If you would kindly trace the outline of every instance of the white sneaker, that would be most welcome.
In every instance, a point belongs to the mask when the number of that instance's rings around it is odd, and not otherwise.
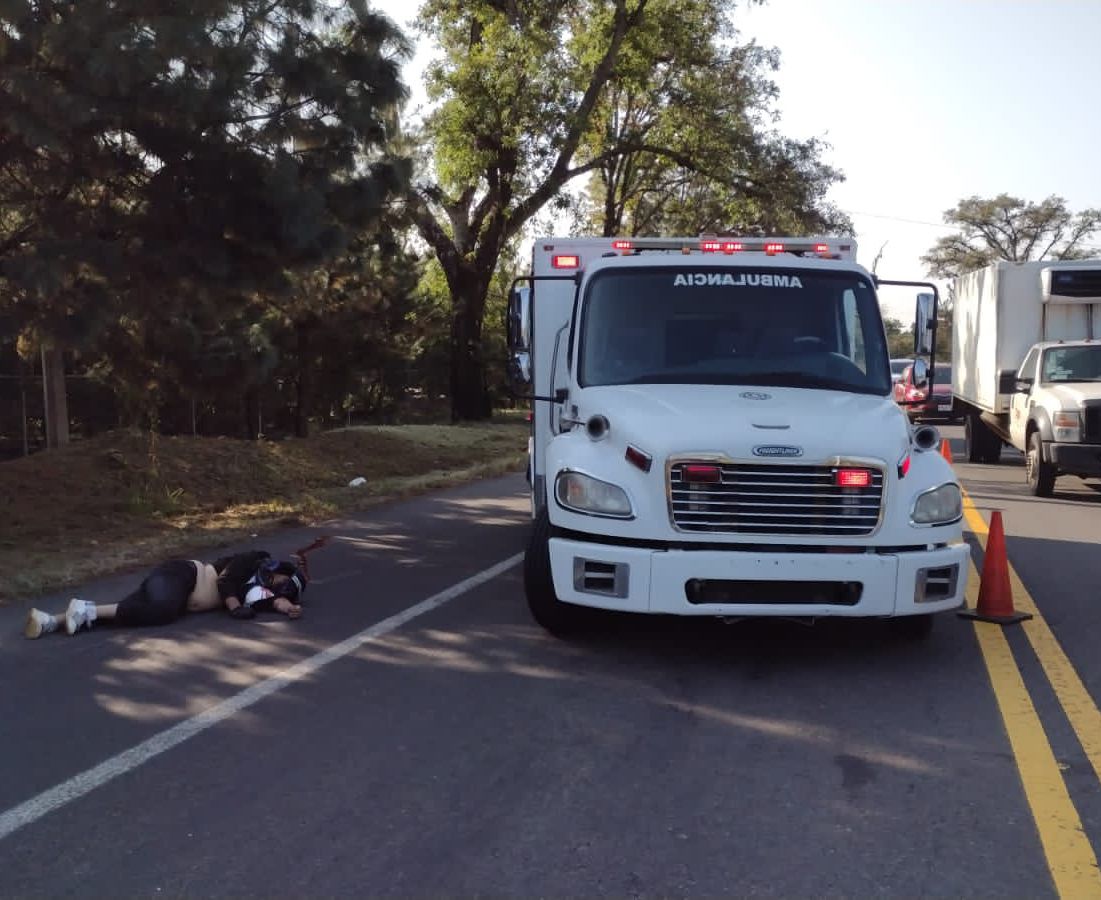
[[[57,630],[59,624],[56,617],[33,607],[28,613],[24,630],[25,637],[29,639],[37,639],[43,634]]]
[[[72,598],[67,609],[65,616],[66,631],[69,635],[73,635],[83,627],[91,628],[93,618],[89,613],[86,602],[77,598]]]

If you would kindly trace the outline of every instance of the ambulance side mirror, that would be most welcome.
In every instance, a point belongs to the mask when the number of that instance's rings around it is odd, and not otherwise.
[[[507,332],[509,351],[508,378],[513,389],[530,387],[532,380],[530,347],[531,325],[531,289],[527,286],[516,286],[510,294],[507,311]]]
[[[924,359],[916,359],[912,366],[911,379],[912,384],[915,388],[926,389],[928,385],[929,377],[929,372],[928,365]]]
[[[930,293],[921,293],[916,296],[915,323],[915,356],[932,356],[933,350],[935,320],[936,312],[934,295]]]

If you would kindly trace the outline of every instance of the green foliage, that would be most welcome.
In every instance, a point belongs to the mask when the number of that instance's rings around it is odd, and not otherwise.
[[[887,340],[889,357],[894,360],[913,356],[914,344],[913,329],[912,324],[908,327],[896,318],[884,316],[884,324]]]
[[[130,421],[158,421],[164,406],[223,395],[248,398],[277,377],[289,353],[286,333],[302,327],[346,329],[379,306],[380,288],[416,264],[396,253],[390,234],[395,225],[391,210],[409,175],[409,162],[387,154],[405,92],[398,70],[410,47],[393,25],[358,0],[186,0],[182,2],[6,0],[0,11],[0,313],[32,348],[45,339],[74,350],[77,367],[115,389]]]
[[[132,1],[115,3],[11,2],[5,19],[2,76],[5,122],[0,157],[8,177],[3,207],[18,210],[19,232],[6,235],[3,274],[19,288],[49,302],[83,284],[88,291],[105,282],[116,292],[166,281],[200,288],[256,290],[282,287],[287,270],[323,259],[342,246],[342,224],[368,225],[377,216],[386,195],[400,186],[400,167],[380,160],[356,170],[365,150],[377,151],[392,128],[393,111],[404,95],[395,60],[382,55],[386,45],[405,46],[379,17],[313,0],[275,3],[246,0],[158,5]]]
[[[1002,194],[990,199],[974,196],[964,199],[943,215],[945,223],[959,229],[956,233],[939,239],[922,259],[931,277],[952,278],[999,260],[1016,261],[1083,258],[1097,251],[1085,248],[1084,243],[1101,228],[1101,208],[1086,209],[1076,214],[1069,211],[1063,198],[1052,195],[1038,204]]]
[[[914,353],[914,338],[913,323],[904,323],[897,319],[884,316],[884,324],[888,346],[888,352],[891,359],[913,358]],[[943,315],[938,319],[936,360],[940,362],[951,362],[952,354],[952,319],[950,315]]]
[[[769,76],[780,64],[777,50],[740,42],[733,26],[735,5],[727,0],[687,3],[661,0],[650,3],[644,23],[628,38],[623,64],[615,73],[596,110],[584,150],[596,165],[589,185],[589,228],[607,236],[717,233],[762,234],[852,233],[852,223],[824,200],[826,192],[842,176],[820,160],[825,146],[816,140],[800,142],[778,135],[771,126],[777,90]]]

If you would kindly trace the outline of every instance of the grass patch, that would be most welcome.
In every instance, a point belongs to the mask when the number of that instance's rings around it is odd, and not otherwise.
[[[94,577],[232,541],[279,527],[302,525],[362,509],[379,502],[492,475],[522,470],[528,427],[522,418],[476,425],[369,426],[332,430],[307,439],[250,442],[226,438],[168,437],[121,430],[27,458],[0,463],[0,488],[6,504],[0,533],[0,569],[8,574],[0,584],[0,604],[75,584]],[[367,483],[354,489],[347,484],[358,476]]]

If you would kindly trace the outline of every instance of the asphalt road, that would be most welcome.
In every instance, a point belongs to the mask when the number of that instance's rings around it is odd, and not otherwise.
[[[526,485],[519,474],[385,507],[326,529],[339,539],[316,555],[305,617],[238,622],[213,612],[153,631],[109,629],[26,642],[20,633],[24,607],[0,611],[0,897],[34,896],[522,896],[1041,897],[1058,895],[1051,855],[998,704],[973,623],[945,614],[926,643],[900,642],[879,623],[797,624],[621,619],[576,644],[550,639],[531,622],[523,602],[518,559],[527,531]],[[1026,496],[1019,459],[995,467],[956,465],[977,508],[1003,510],[1010,560],[1095,702],[1101,694],[1101,663],[1093,649],[1101,636],[1101,494],[1067,478],[1051,501]],[[1005,631],[1088,840],[1101,847],[1101,791],[1085,751],[1021,626]],[[89,585],[81,596],[107,602],[137,580],[135,574]],[[307,542],[315,531],[284,534],[264,545],[277,555]]]

